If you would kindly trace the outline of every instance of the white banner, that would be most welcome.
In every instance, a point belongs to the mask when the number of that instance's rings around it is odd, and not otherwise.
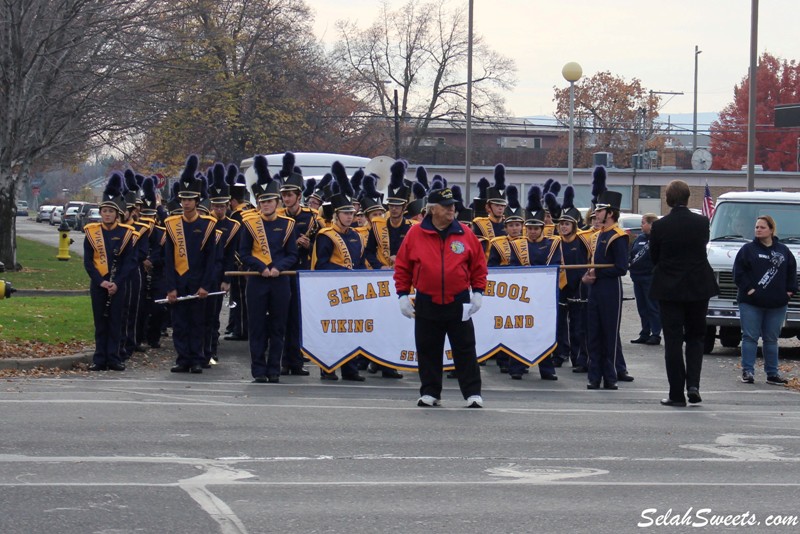
[[[362,355],[375,362],[396,369],[413,371],[417,368],[413,321],[400,313],[397,295],[394,290],[393,272],[385,270],[353,271],[303,271],[298,273],[299,278],[303,353],[327,371],[332,371],[350,359]],[[556,348],[556,317],[558,301],[558,267],[506,267],[490,269],[482,307],[473,317],[476,335],[476,348],[479,360],[485,360],[502,351],[528,365],[535,365]],[[445,369],[453,369],[449,342],[446,342],[443,363]]]

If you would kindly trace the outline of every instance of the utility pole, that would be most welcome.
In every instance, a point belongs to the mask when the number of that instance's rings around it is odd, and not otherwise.
[[[693,153],[697,148],[697,109],[698,87],[698,57],[701,52],[696,44],[695,48],[694,61],[694,91],[693,114],[693,126],[692,149]]]

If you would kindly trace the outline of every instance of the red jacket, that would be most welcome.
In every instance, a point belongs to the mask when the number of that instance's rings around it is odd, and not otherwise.
[[[469,290],[483,292],[486,286],[487,272],[486,258],[482,247],[474,233],[465,226],[456,221],[451,223],[444,240],[439,236],[428,215],[420,224],[411,227],[403,241],[396,257],[394,279],[398,295],[410,294],[413,285],[417,292],[430,296],[434,304],[449,304],[453,302],[456,295]]]

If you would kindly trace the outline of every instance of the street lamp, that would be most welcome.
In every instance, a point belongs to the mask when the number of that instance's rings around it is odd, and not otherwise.
[[[574,84],[582,77],[582,67],[576,62],[568,62],[562,69],[562,75],[570,84],[570,98],[569,121],[569,141],[568,164],[568,185],[573,185],[574,151]]]
[[[697,147],[697,98],[698,94],[697,90],[698,82],[698,57],[702,52],[696,44],[695,48],[694,63],[694,92],[693,115],[693,127],[692,148],[693,154]]]

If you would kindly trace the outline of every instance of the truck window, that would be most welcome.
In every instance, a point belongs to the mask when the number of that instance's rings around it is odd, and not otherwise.
[[[711,241],[728,238],[728,236],[742,236],[742,240],[749,241],[753,239],[756,218],[760,215],[770,215],[776,220],[777,234],[782,241],[800,242],[800,206],[792,204],[759,203],[753,202],[744,203],[730,202],[720,202],[717,207],[711,224],[710,237]]]

